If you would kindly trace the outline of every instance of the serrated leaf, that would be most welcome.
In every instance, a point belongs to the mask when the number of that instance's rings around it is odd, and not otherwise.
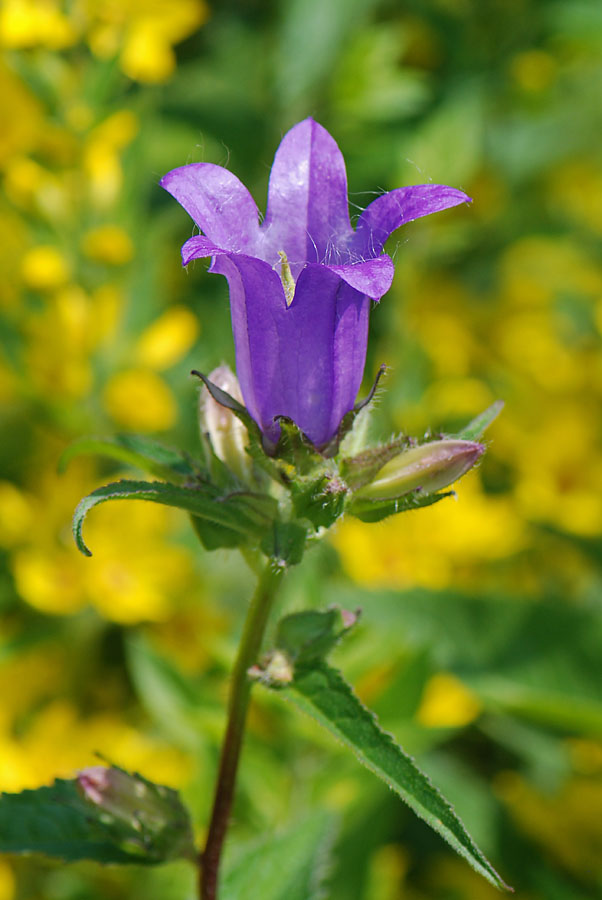
[[[293,682],[280,691],[302,710],[312,716],[334,736],[352,750],[360,762],[380,778],[424,820],[436,831],[487,880],[500,889],[510,890],[475,844],[451,806],[409,756],[396,743],[393,737],[381,729],[375,717],[360,701],[338,671],[323,662],[315,662],[310,666],[297,666]]]
[[[122,480],[102,487],[94,491],[80,502],[74,514],[73,531],[77,546],[85,555],[90,556],[91,552],[83,541],[82,532],[83,523],[88,512],[95,506],[110,500],[128,499],[145,500],[185,510],[200,518],[232,530],[245,538],[261,535],[270,525],[271,515],[275,515],[277,507],[276,501],[269,496],[242,493],[220,496],[215,487],[202,483],[193,488],[160,482],[143,482]]]
[[[81,455],[102,455],[142,470],[157,477],[168,479],[178,477],[182,479],[191,478],[198,474],[189,460],[179,452],[166,447],[146,436],[132,435],[117,435],[113,437],[88,437],[74,442],[63,453],[59,462],[59,471],[63,472],[71,460]]]
[[[497,400],[483,412],[475,418],[458,433],[454,437],[464,440],[475,440],[479,438],[500,413],[504,406],[504,401]]]
[[[336,829],[336,821],[332,814],[321,812],[298,824],[288,831],[268,837],[245,848],[233,863],[227,865],[220,889],[220,895],[226,900],[321,900],[325,897],[324,882],[330,867],[330,853]]]
[[[431,494],[422,494],[417,490],[394,500],[373,501],[361,499],[354,500],[347,510],[350,514],[364,522],[374,523],[395,514],[430,506],[448,497],[456,495],[454,491]]]
[[[261,548],[265,555],[270,557],[280,564],[287,565],[295,565],[301,562],[304,553],[307,536],[306,528],[296,522],[282,522],[275,520],[272,524],[270,530],[266,532],[261,542]]]
[[[150,865],[161,863],[173,858],[174,823],[169,821],[153,841],[138,825],[127,824],[108,816],[103,822],[89,802],[85,801],[78,790],[75,780],[57,779],[52,785],[15,794],[0,794],[0,852],[15,854],[43,854],[70,862],[84,859],[104,863],[132,863]],[[188,817],[184,815],[181,827],[189,833]],[[184,812],[178,800],[179,809]]]

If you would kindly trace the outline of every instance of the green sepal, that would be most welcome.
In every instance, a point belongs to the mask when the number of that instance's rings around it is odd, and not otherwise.
[[[153,783],[136,774],[123,773],[137,786],[160,798],[163,816],[146,817],[136,813],[128,818],[109,813],[84,798],[76,780],[57,779],[52,785],[15,794],[0,794],[0,852],[15,854],[41,854],[67,861],[90,860],[105,864],[123,864],[154,865],[178,858],[193,859],[194,853],[191,825],[188,814],[176,791]],[[124,772],[112,766],[113,771]]]
[[[287,566],[299,564],[303,557],[307,536],[307,529],[299,523],[294,521],[284,522],[274,520],[269,530],[264,535],[260,544],[262,552],[273,560],[278,565]]]
[[[241,540],[259,539],[270,526],[277,512],[277,502],[269,495],[244,492],[221,494],[215,486],[200,482],[192,488],[161,482],[144,482],[123,480],[98,488],[80,502],[74,514],[73,531],[77,547],[87,556],[92,555],[82,538],[83,522],[90,509],[103,502],[122,499],[145,500],[185,510],[201,519],[241,535]]]
[[[292,663],[301,665],[325,658],[357,620],[359,614],[345,614],[349,617],[346,624],[341,609],[334,607],[324,611],[311,610],[290,614],[281,619],[277,627],[275,639],[276,647],[285,653]]]
[[[324,660],[315,659],[310,663],[296,664],[291,682],[278,686],[278,692],[316,720],[340,742],[352,750],[359,762],[381,779],[421,818],[437,832],[480,874],[496,887],[505,890],[510,890],[471,838],[453,808],[411,758],[379,724],[374,714],[364,706],[338,671],[330,667]],[[265,687],[272,687],[269,681],[264,680]]]
[[[323,451],[324,456],[329,457],[335,456],[338,452],[341,443],[352,429],[357,416],[367,407],[372,403],[378,387],[381,378],[387,370],[387,365],[381,365],[368,395],[362,400],[357,402],[354,406],[343,418],[339,426],[336,436]]]
[[[359,498],[351,501],[347,508],[348,513],[366,523],[375,523],[395,514],[430,506],[450,496],[455,496],[455,491],[449,491],[432,494],[423,494],[417,490],[394,500],[386,500],[372,501]]]
[[[216,385],[205,375],[197,370],[192,370],[191,374],[200,378],[214,400],[219,404],[230,410],[246,427],[249,438],[249,444],[246,449],[253,461],[273,479],[279,482],[282,480],[280,472],[270,457],[274,455],[272,446],[267,446],[261,431],[256,423],[242,404],[228,393]]]
[[[317,530],[322,527],[328,528],[343,514],[348,491],[346,483],[335,473],[322,475],[316,479],[299,479],[291,482],[290,488],[295,514],[300,518],[309,519]]]
[[[450,436],[458,439],[474,441],[478,439],[501,412],[504,406],[504,401],[498,400],[472,420],[459,432]]]
[[[200,473],[198,469],[186,455],[165,446],[146,436],[122,434],[111,437],[88,437],[73,442],[61,455],[58,466],[60,473],[64,472],[71,460],[81,455],[101,455],[137,468],[162,479],[182,481],[197,477]]]
[[[411,445],[411,439],[403,435],[385,444],[369,447],[356,456],[342,458],[340,470],[342,475],[351,490],[355,490],[371,482],[377,473],[388,461],[401,453]]]
[[[270,455],[293,466],[298,474],[307,474],[313,472],[318,467],[323,466],[325,461],[324,456],[294,422],[286,416],[279,416],[278,421],[281,432],[278,442],[270,453]]]

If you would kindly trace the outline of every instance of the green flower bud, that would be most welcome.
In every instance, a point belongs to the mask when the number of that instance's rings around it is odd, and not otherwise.
[[[215,454],[242,482],[250,481],[252,465],[250,458],[244,449],[248,443],[248,432],[242,422],[227,408],[216,402],[207,390],[201,393],[200,414],[201,429],[208,434]],[[237,378],[227,365],[221,365],[210,373],[209,380],[242,404],[243,400]]]
[[[401,452],[383,465],[377,472],[373,481],[357,490],[353,495],[358,498],[375,501],[386,500],[393,500],[413,491],[419,490],[426,495],[434,493],[450,485],[466,473],[477,461],[485,450],[484,445],[470,441],[451,439],[446,439],[427,443]]]
[[[187,812],[180,802],[177,792],[164,786],[152,783],[136,773],[130,773],[117,767],[97,765],[81,770],[77,777],[77,785],[82,796],[95,812],[99,822],[114,832],[114,836],[126,850],[162,860],[180,857],[193,858],[195,853],[191,827]]]

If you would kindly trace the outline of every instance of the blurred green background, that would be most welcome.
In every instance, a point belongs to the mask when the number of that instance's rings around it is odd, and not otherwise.
[[[0,13],[0,335],[0,612],[0,789],[13,792],[71,775],[101,753],[116,763],[182,789],[201,823],[206,821],[222,727],[227,677],[251,584],[249,574],[234,552],[205,553],[197,546],[183,514],[144,503],[110,504],[92,513],[86,531],[94,558],[79,557],[70,535],[70,515],[81,495],[120,473],[101,461],[76,461],[59,477],[56,463],[63,448],[81,435],[144,432],[196,452],[198,394],[188,371],[234,361],[225,281],[207,276],[204,262],[181,271],[178,247],[192,232],[190,219],[157,185],[162,173],[191,161],[225,164],[247,184],[263,209],[271,158],[284,131],[311,114],[335,136],[347,160],[352,207],[357,213],[378,192],[409,183],[442,182],[468,191],[475,203],[408,225],[388,242],[397,265],[394,287],[373,312],[366,384],[383,361],[391,367],[375,420],[375,436],[457,427],[498,397],[507,401],[482,466],[459,484],[458,498],[372,526],[348,520],[290,576],[281,603],[289,610],[335,602],[364,609],[363,622],[335,658],[363,698],[452,801],[470,831],[523,900],[582,900],[602,896],[602,475],[600,402],[602,391],[602,8],[597,0],[231,0],[4,0]],[[345,752],[270,694],[256,690],[231,837],[235,854],[257,835],[294,830],[318,808],[327,816],[331,900],[483,900],[498,895]],[[192,888],[185,864],[149,871],[0,858],[0,900],[189,900]]]

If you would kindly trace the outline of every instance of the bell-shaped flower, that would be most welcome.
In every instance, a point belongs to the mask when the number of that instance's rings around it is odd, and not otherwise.
[[[284,137],[276,154],[270,175],[266,218],[261,223],[256,205],[246,187],[227,169],[208,163],[191,164],[172,170],[160,182],[186,210],[203,233],[189,239],[182,248],[183,265],[198,257],[212,257],[211,270],[228,278],[238,380],[247,409],[262,431],[268,445],[277,443],[280,433],[279,417],[289,417],[317,448],[324,448],[336,435],[344,415],[352,409],[362,380],[366,354],[370,301],[378,301],[391,285],[394,270],[391,258],[382,251],[389,234],[406,222],[471,200],[462,191],[435,184],[408,186],[377,197],[360,215],[354,231],[349,218],[345,162],[335,141],[323,127],[310,118],[295,125]]]

